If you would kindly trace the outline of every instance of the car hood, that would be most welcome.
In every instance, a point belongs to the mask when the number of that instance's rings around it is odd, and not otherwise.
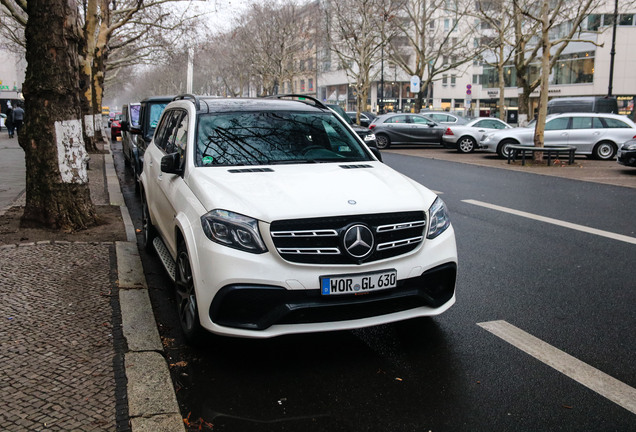
[[[437,197],[433,192],[379,162],[349,163],[334,163],[280,165],[254,168],[246,167],[196,167],[186,181],[207,211],[221,209],[232,211],[267,222],[276,220],[339,215],[391,212],[413,210],[427,210]]]

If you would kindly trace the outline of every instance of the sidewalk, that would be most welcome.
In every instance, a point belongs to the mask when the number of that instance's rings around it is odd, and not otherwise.
[[[87,242],[51,240],[16,244],[0,244],[0,395],[0,430],[23,431],[185,431],[154,317],[137,248],[135,232],[123,199],[113,164],[112,153],[91,156],[90,183],[92,197],[96,204],[120,206],[126,232],[121,236],[128,241],[104,242]],[[23,198],[12,205],[23,205]]]

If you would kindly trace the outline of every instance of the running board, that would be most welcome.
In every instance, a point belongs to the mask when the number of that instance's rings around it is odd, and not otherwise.
[[[160,237],[155,237],[153,240],[153,245],[160,259],[173,282],[175,281],[176,275],[176,266],[175,262],[169,252],[164,243]]]

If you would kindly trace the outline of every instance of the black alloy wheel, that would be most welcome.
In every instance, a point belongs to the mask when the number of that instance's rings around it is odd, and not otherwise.
[[[194,344],[200,341],[202,330],[199,320],[197,302],[193,278],[188,253],[185,245],[182,241],[178,246],[175,277],[175,285],[177,309],[180,325],[186,339],[189,343]]]
[[[379,134],[377,135],[376,136],[376,145],[378,149],[385,149],[390,147],[390,140],[388,136],[384,134]]]
[[[156,236],[156,231],[150,217],[149,210],[145,193],[141,193],[142,207],[142,223],[143,245],[146,252],[152,252],[154,249],[153,245],[153,241]]]

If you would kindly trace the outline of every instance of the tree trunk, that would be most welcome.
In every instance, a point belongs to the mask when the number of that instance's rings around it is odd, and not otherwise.
[[[80,106],[82,114],[83,130],[83,137],[86,148],[88,152],[95,152],[97,149],[95,138],[95,120],[93,112],[93,102],[92,71],[93,57],[95,46],[95,31],[97,19],[97,5],[95,0],[92,0],[87,3],[85,12],[86,18],[83,31],[83,37],[80,41],[79,52],[79,57],[80,65],[79,72],[80,94]]]
[[[23,90],[25,101],[25,123],[19,135],[19,143],[25,152],[26,168],[26,205],[22,221],[22,226],[41,226],[53,229],[72,231],[86,228],[96,223],[96,212],[90,198],[87,170],[87,156],[82,137],[82,123],[80,117],[78,44],[80,37],[76,2],[67,0],[29,0],[28,5],[29,18],[25,29],[27,70]]]
[[[542,68],[541,73],[540,92],[537,121],[535,125],[534,142],[534,147],[544,147],[544,135],[547,112],[548,93],[550,68],[550,58],[551,42],[549,36],[550,23],[549,20],[549,0],[543,0],[541,17],[542,25],[542,55],[541,60]],[[535,160],[539,161],[543,160],[543,152],[535,152]]]
[[[499,119],[505,122],[505,87],[506,87],[504,70],[505,62],[505,53],[504,46],[502,43],[499,48],[498,71],[499,97],[498,106],[499,104]]]

